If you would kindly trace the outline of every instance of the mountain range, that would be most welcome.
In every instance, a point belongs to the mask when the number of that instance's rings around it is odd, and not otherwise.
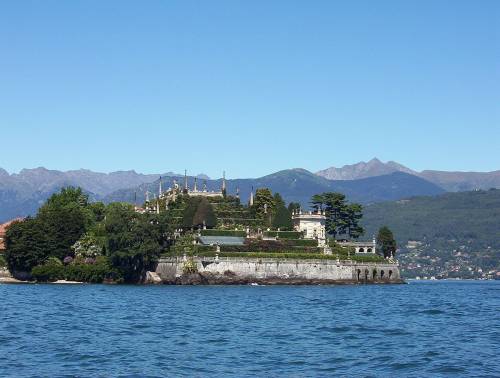
[[[269,187],[272,191],[281,193],[287,202],[296,201],[307,207],[310,198],[313,194],[329,191],[337,191],[345,193],[350,200],[367,204],[393,200],[423,195],[435,195],[450,191],[461,191],[481,188],[488,189],[492,187],[500,188],[500,171],[484,173],[472,172],[415,171],[395,162],[384,163],[377,159],[373,159],[368,162],[362,162],[340,168],[331,167],[315,174],[303,169],[292,169],[280,171],[260,178],[227,180],[228,192],[234,194],[239,187],[242,201],[247,201],[252,188]],[[81,186],[92,199],[106,202],[123,201],[142,203],[146,192],[157,193],[161,175],[164,190],[171,185],[173,179],[182,180],[182,175],[171,172],[156,174],[141,174],[132,170],[107,173],[101,173],[83,169],[63,172],[41,168],[24,169],[18,173],[11,174],[0,168],[0,222],[20,216],[34,214],[42,203],[53,193],[66,186]],[[213,180],[201,173],[198,178],[206,181],[209,190],[220,189],[221,179]],[[195,177],[189,177],[191,187]]]
[[[426,170],[419,172],[415,171],[396,162],[392,161],[385,163],[376,158],[366,162],[361,162],[351,165],[346,165],[340,168],[332,167],[316,172],[316,174],[331,180],[353,180],[363,178],[373,177],[398,172],[403,172],[420,177],[437,185],[447,191],[455,192],[481,189],[500,188],[500,170],[489,172],[455,172],[432,170]]]

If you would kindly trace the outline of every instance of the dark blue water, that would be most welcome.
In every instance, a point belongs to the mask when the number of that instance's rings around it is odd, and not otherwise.
[[[120,376],[331,376],[345,375],[368,376],[500,376],[500,282],[413,282],[407,285],[381,286],[350,286],[254,287],[248,286],[202,287],[76,285],[0,285],[0,373],[1,377]]]

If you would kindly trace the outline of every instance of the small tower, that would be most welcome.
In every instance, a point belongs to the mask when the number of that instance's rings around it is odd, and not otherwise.
[[[184,181],[184,190],[187,194],[188,190],[188,183],[187,174],[187,170],[185,170]]]
[[[236,192],[236,198],[240,199],[238,198],[240,198],[240,192],[239,187],[237,187]]]
[[[199,191],[197,189],[197,177],[195,177],[194,180],[194,186],[193,191],[195,192]]]
[[[147,192],[144,194],[146,194],[146,198],[145,202],[148,203],[150,202],[149,195],[149,191],[145,191]]]
[[[162,179],[160,175],[159,184],[159,197],[161,197],[162,193]]]
[[[253,186],[252,186],[250,195],[249,206],[253,206],[254,204]]]

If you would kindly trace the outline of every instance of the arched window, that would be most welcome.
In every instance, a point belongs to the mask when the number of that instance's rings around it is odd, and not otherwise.
[[[360,278],[361,271],[359,268],[357,271],[357,279],[359,282]]]
[[[391,270],[389,270],[389,279],[392,277],[393,271]]]
[[[360,247],[362,248],[359,248],[359,252],[362,253],[364,253],[364,248]]]
[[[375,279],[377,275],[377,273],[376,269],[373,269],[372,276],[373,279]]]
[[[367,251],[369,253],[373,252],[372,251],[372,248],[368,248]]]
[[[380,273],[380,278],[383,278],[384,276],[384,272],[382,269]]]

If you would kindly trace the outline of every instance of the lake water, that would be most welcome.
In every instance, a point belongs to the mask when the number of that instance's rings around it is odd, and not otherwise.
[[[175,376],[340,376],[500,376],[500,282],[442,282],[411,282],[407,285],[328,286],[222,286],[216,287],[74,285],[0,285],[1,310],[0,315],[0,377],[59,377],[82,376],[110,377]]]

